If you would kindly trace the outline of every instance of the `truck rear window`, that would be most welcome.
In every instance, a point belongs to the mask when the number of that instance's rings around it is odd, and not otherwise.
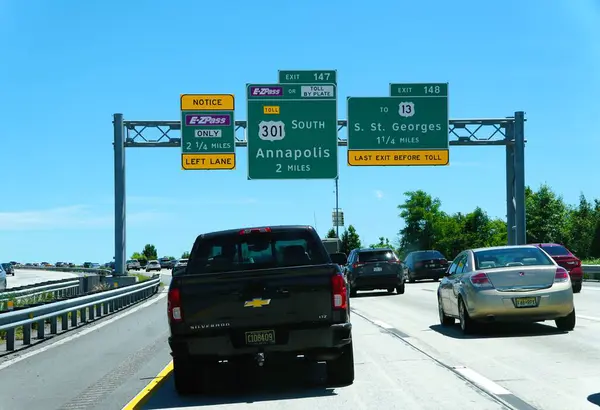
[[[189,259],[186,271],[181,273],[197,274],[236,271],[244,271],[283,267],[313,265],[329,263],[329,259],[323,248],[321,241],[314,238],[308,231],[300,230],[296,231],[287,231],[247,234],[243,235],[233,234],[214,236],[208,236],[197,240]]]

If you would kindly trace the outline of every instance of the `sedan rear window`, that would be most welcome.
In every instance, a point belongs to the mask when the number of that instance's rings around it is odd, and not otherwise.
[[[420,261],[432,259],[445,259],[444,255],[440,252],[435,250],[431,250],[427,251],[422,251],[416,252],[414,253],[414,257],[416,261]]]
[[[383,261],[396,260],[397,258],[393,252],[389,250],[384,250],[382,251],[372,251],[360,252],[358,258],[359,262],[372,262]]]
[[[558,245],[553,245],[551,246],[542,246],[542,249],[552,256],[571,256],[571,252],[569,250],[562,246]]]
[[[554,261],[545,254],[537,247],[529,248],[513,248],[491,249],[474,252],[475,262],[475,269],[490,269],[517,266],[543,266],[554,265]]]

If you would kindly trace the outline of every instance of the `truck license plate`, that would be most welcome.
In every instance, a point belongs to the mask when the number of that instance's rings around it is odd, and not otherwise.
[[[275,344],[275,330],[261,330],[259,331],[255,331],[245,332],[246,345],[260,345]]]

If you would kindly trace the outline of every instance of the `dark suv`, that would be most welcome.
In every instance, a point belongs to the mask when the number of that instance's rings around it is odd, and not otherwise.
[[[15,275],[15,271],[13,265],[10,263],[1,263],[2,266],[6,272],[7,275],[11,275],[13,276]]]
[[[443,276],[449,265],[448,261],[442,253],[436,250],[424,250],[411,252],[407,255],[404,262],[408,270],[408,279],[410,283],[414,283],[416,280],[431,279],[429,280],[439,281]]]
[[[367,249],[355,249],[350,252],[347,264],[344,270],[349,284],[351,296],[356,296],[358,291],[385,289],[391,294],[396,290],[398,294],[403,294],[405,290],[405,283],[404,268],[402,263],[397,257],[393,249],[389,248],[371,248]]]

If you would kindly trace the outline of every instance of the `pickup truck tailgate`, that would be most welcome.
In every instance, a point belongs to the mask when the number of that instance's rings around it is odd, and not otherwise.
[[[258,328],[265,326],[289,325],[310,322],[325,322],[332,319],[332,289],[331,278],[336,272],[336,267],[331,265],[288,267],[284,270],[270,269],[185,276],[181,278],[180,288],[183,321],[189,330],[197,330],[225,328]]]

